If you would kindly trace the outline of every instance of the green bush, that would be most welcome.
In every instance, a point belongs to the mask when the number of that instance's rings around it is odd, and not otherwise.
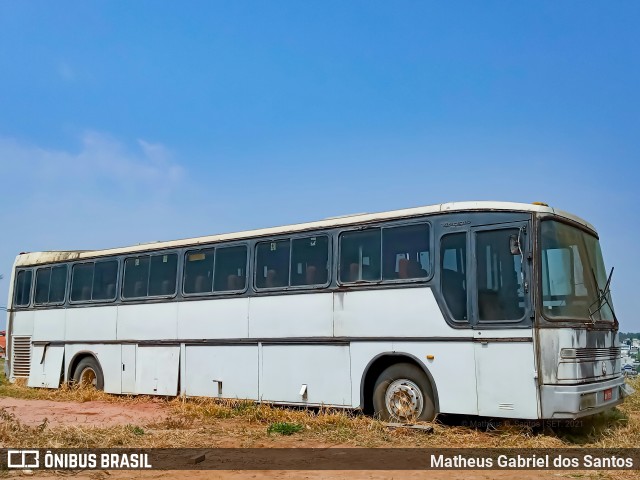
[[[295,433],[299,432],[303,429],[303,425],[285,422],[275,422],[268,426],[267,433],[269,434],[273,433],[277,433],[283,435],[291,435]]]

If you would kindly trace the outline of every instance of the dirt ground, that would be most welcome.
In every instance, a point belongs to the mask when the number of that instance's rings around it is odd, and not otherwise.
[[[483,471],[454,471],[450,470],[434,471],[236,471],[99,471],[54,471],[50,472],[34,471],[20,471],[0,472],[0,477],[15,478],[58,478],[67,477],[79,480],[162,479],[184,478],[189,479],[216,479],[233,480],[246,478],[260,480],[269,478],[284,479],[340,479],[344,478],[370,480],[395,479],[470,479],[474,480],[497,479],[520,479],[603,478],[602,472],[538,471],[501,471],[497,470]],[[90,401],[86,402],[38,400],[3,397],[0,401],[0,409],[13,414],[22,424],[34,427],[45,423],[49,426],[110,427],[129,425],[146,426],[169,420],[174,413],[166,403],[149,401],[124,403],[116,402]],[[349,445],[334,444],[318,439],[305,439],[292,436],[265,439],[252,443],[253,447],[338,447]],[[217,446],[232,447],[243,447],[243,437],[235,435],[222,435],[219,441],[214,442]],[[639,478],[636,471],[606,472],[606,478]],[[220,423],[231,429],[240,419],[219,419]]]
[[[557,480],[563,478],[602,478],[595,472],[566,472],[544,471],[458,471],[447,470],[447,471],[289,471],[170,471],[134,472],[128,471],[90,472],[84,472],[77,474],[63,473],[29,474],[25,473],[11,474],[10,478],[41,478],[46,479],[68,477],[77,480],[104,480],[111,479],[115,480],[128,479],[165,480],[184,478],[192,480],[231,480],[248,479],[263,480],[268,479],[291,480],[295,479],[316,480],[335,480],[342,479],[365,480],[382,480],[401,479],[420,480],[425,479],[444,480],[448,479],[463,480],[509,480],[513,479],[530,480]],[[620,479],[636,478],[627,474],[621,473]]]
[[[86,425],[99,426],[103,427],[132,424],[147,424],[164,420],[168,415],[167,407],[158,403],[130,403],[126,407],[121,404],[96,401],[82,402],[58,402],[54,401],[7,398],[0,398],[0,408],[14,414],[19,421],[30,426],[41,425],[46,420],[49,425]]]

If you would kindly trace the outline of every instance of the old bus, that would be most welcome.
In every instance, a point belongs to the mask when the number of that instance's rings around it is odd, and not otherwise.
[[[621,371],[617,326],[597,234],[593,226],[574,215],[540,204],[464,202],[334,218],[309,223],[103,250],[41,252],[20,254],[15,261],[9,294],[7,372],[12,382],[23,377],[31,387],[58,388],[62,382],[90,383],[113,394],[180,395],[246,399],[283,404],[359,408],[387,419],[431,419],[439,413],[532,419],[574,418],[599,412],[620,403],[626,392]]]

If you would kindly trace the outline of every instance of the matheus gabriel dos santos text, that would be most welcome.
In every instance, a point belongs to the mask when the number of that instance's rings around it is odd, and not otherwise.
[[[622,457],[613,455],[601,456],[587,454],[574,456],[550,455],[527,454],[488,456],[471,457],[463,455],[455,455],[451,456],[431,454],[431,468],[472,468],[485,469],[500,468],[534,469],[573,468],[634,468],[634,458]]]

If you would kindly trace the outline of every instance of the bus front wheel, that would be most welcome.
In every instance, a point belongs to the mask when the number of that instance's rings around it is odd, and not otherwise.
[[[92,386],[98,390],[103,390],[104,386],[104,380],[101,367],[97,361],[92,357],[86,357],[81,360],[76,367],[74,372],[73,379],[74,384],[86,387]]]
[[[376,416],[385,421],[400,422],[429,421],[435,418],[435,407],[431,385],[426,375],[418,366],[407,363],[399,363],[390,366],[381,373],[375,384],[373,392],[373,404]]]

